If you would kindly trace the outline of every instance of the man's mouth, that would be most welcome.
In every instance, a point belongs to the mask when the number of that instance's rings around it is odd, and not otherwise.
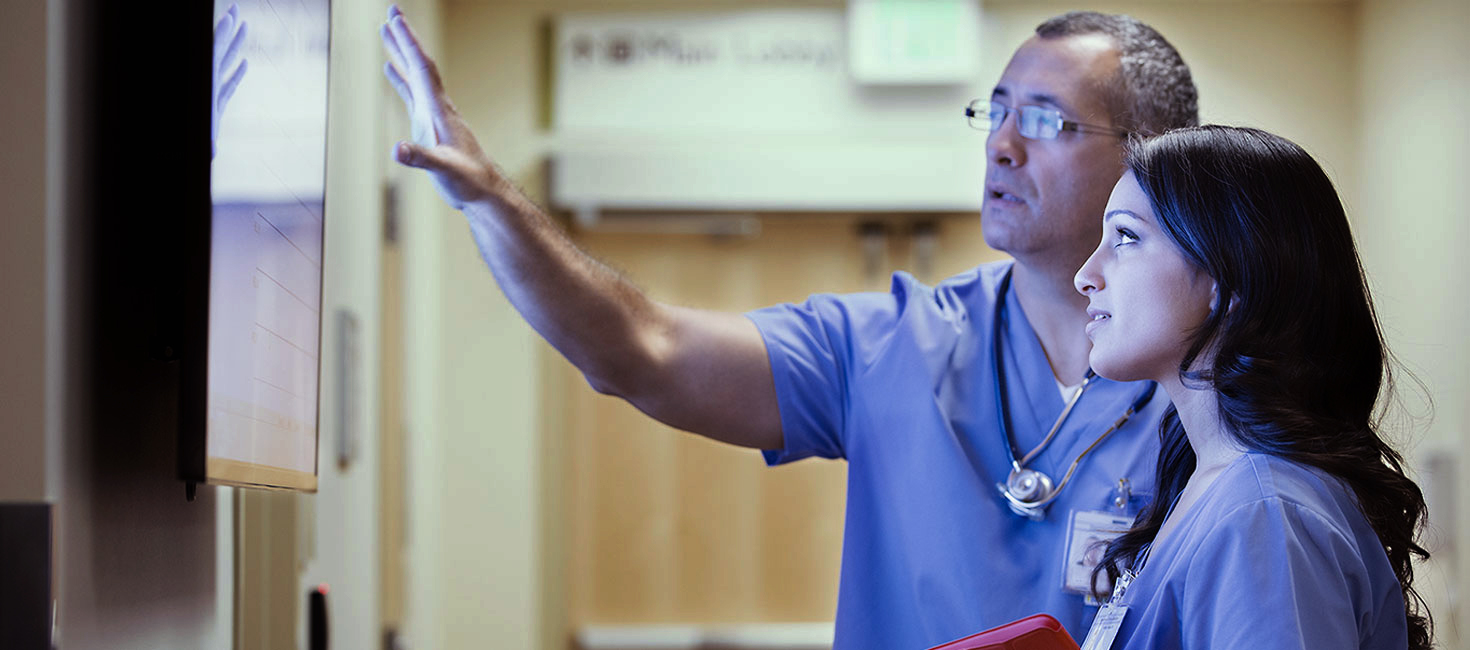
[[[1024,203],[1024,200],[1014,194],[1000,190],[994,189],[989,189],[987,195],[990,200],[996,200],[1015,203]]]

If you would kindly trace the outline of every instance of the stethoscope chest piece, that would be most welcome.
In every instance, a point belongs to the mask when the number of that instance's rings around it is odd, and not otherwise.
[[[1053,483],[1047,475],[1032,469],[1013,469],[1010,473],[1007,480],[1007,490],[1016,500],[1029,505],[1043,500],[1053,492]]]
[[[997,486],[1011,509],[1015,514],[1035,520],[1043,518],[1046,506],[1056,494],[1052,480],[1044,473],[1028,468],[1013,468],[1009,475],[1005,484]]]

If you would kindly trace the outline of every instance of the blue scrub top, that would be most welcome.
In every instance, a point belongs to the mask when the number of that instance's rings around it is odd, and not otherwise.
[[[1407,647],[1407,622],[1400,586],[1379,539],[1359,509],[1349,486],[1322,471],[1269,455],[1248,453],[1228,466],[1163,541],[1150,552],[1136,579],[1117,601],[1128,608],[1112,648],[1249,648],[1253,650],[1334,648],[1343,649],[1401,650]]]
[[[998,288],[1011,262],[985,265],[929,288],[905,273],[894,274],[890,293],[811,296],[805,303],[780,305],[747,314],[763,334],[773,371],[786,446],[765,456],[774,465],[814,456],[849,461],[844,542],[836,624],[836,648],[923,649],[1042,611],[1056,617],[1080,640],[1096,612],[1080,594],[1064,591],[1064,553],[1073,510],[1119,512],[1112,504],[1119,478],[1128,478],[1134,493],[1124,515],[1131,518],[1150,492],[1158,446],[1158,422],[1168,402],[1162,392],[1084,460],[1043,521],[1032,521],[1011,512],[996,487],[1010,472],[1010,457],[999,424],[992,336],[1001,335],[1012,433],[1024,454],[1040,442],[1065,405],[1041,346],[1012,291],[1005,297],[1001,331],[994,332]],[[1138,398],[1147,383],[1120,383],[1098,378],[1085,393],[1050,446],[1030,464],[1059,482],[1070,464]]]

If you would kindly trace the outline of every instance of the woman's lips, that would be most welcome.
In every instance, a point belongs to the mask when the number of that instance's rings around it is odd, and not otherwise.
[[[1087,313],[1090,319],[1085,326],[1085,333],[1091,338],[1094,331],[1111,318],[1111,315],[1104,311],[1089,309]]]

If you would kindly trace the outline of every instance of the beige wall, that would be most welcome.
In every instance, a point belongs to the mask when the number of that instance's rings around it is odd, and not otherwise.
[[[429,331],[438,336],[431,353],[438,364],[432,395],[418,385],[422,400],[410,399],[409,412],[422,415],[431,410],[435,465],[410,478],[430,499],[439,519],[437,528],[413,530],[415,544],[433,544],[437,586],[432,615],[437,624],[413,641],[445,647],[473,646],[491,638],[501,648],[537,648],[540,587],[538,576],[537,352],[540,342],[504,302],[469,239],[463,216],[442,207],[434,196],[435,209],[416,214],[405,210],[405,225],[424,230],[409,232],[408,264],[434,262],[436,319]],[[508,30],[468,31],[459,6],[444,6],[442,51],[446,84],[476,89],[475,105],[489,109],[503,99],[517,115],[504,117],[504,128],[486,128],[477,133],[486,149],[509,146],[505,138],[520,123],[521,97],[490,95],[492,83],[474,83],[511,66],[517,75],[533,66],[522,34]],[[407,186],[424,185],[421,175],[412,175]],[[431,430],[410,424],[410,436]],[[413,242],[414,237],[437,238],[432,242]],[[434,257],[414,256],[432,250]]]
[[[387,2],[333,2],[330,81],[322,324],[321,405],[317,494],[298,496],[306,550],[295,595],[298,611],[305,612],[307,589],[324,582],[331,586],[332,643],[336,648],[372,648],[381,643],[378,621],[378,431],[379,285],[385,144],[377,137],[385,105],[381,91],[381,49],[376,29],[385,20]],[[352,314],[358,322],[356,394],[349,397],[354,410],[357,455],[347,467],[339,466],[337,449],[342,424],[338,409],[346,389],[338,372],[343,354],[337,317],[342,311]],[[298,616],[298,647],[306,648],[306,616]]]
[[[1463,600],[1470,573],[1463,556],[1470,536],[1470,517],[1465,516],[1470,477],[1464,468],[1470,452],[1467,364],[1470,352],[1465,336],[1470,307],[1461,295],[1460,273],[1470,238],[1470,127],[1463,115],[1470,102],[1470,41],[1465,37],[1470,24],[1470,4],[1459,0],[1378,1],[1362,2],[1359,35],[1359,123],[1357,127],[1361,183],[1355,223],[1362,256],[1371,279],[1384,331],[1403,368],[1414,374],[1422,387],[1400,374],[1401,411],[1390,421],[1412,449],[1410,457],[1423,480],[1429,458],[1449,459],[1459,468],[1457,486],[1453,474],[1438,477],[1431,486],[1431,526],[1449,542],[1434,547],[1438,557],[1423,575],[1421,592],[1429,599],[1444,647],[1460,647],[1470,621],[1470,610],[1462,600],[1451,610],[1455,590]]]
[[[383,282],[399,282],[403,299],[403,431],[407,438],[407,519],[405,568],[407,579],[404,633],[412,647],[447,648],[446,633],[452,619],[444,608],[460,593],[446,593],[447,575],[458,570],[445,556],[441,546],[446,538],[456,535],[461,522],[445,517],[448,490],[443,480],[447,458],[453,458],[441,423],[445,411],[455,407],[442,396],[443,370],[452,361],[445,358],[449,337],[443,335],[445,294],[455,295],[458,283],[444,283],[443,247],[458,216],[446,207],[420,173],[390,164],[387,174],[390,183],[397,187],[402,278],[384,278]],[[376,82],[383,113],[376,156],[386,156],[391,142],[408,138],[409,129],[403,105],[385,81]],[[432,51],[442,51],[442,9],[436,0],[417,0],[398,3],[409,16],[422,42]],[[381,70],[381,57],[374,73]]]

